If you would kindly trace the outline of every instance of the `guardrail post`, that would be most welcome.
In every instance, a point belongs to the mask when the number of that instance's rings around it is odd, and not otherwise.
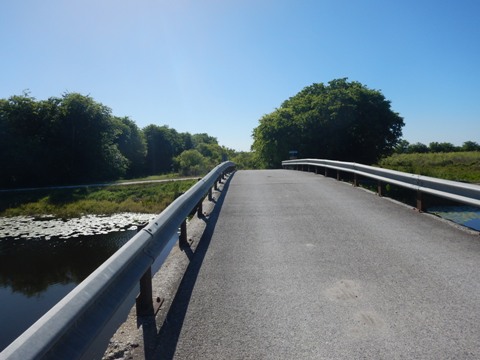
[[[325,177],[328,177],[328,169],[329,168],[325,167]]]
[[[340,170],[337,170],[337,177],[336,178],[338,182],[340,179]]]
[[[208,195],[208,200],[211,201],[213,200],[212,192],[212,188],[209,188]]]
[[[182,248],[186,246],[188,246],[187,235],[187,223],[185,218],[181,224],[180,229],[179,244],[180,248]]]
[[[218,185],[217,184],[218,178],[216,181],[215,179],[214,186],[214,190],[218,190]]]
[[[197,208],[197,216],[200,217],[203,215],[203,197],[199,202]]]
[[[426,209],[426,203],[424,194],[420,191],[417,191],[416,202],[416,207],[418,211],[424,212]]]
[[[317,166],[315,166],[315,174],[318,174],[318,171],[319,167]]]
[[[145,316],[150,315],[154,312],[153,304],[152,281],[151,283],[152,275],[151,267],[150,266],[139,280],[140,290],[139,294],[136,299],[136,308],[137,316]],[[148,223],[145,223],[138,226],[137,232],[140,232]]]
[[[358,187],[358,175],[355,173],[354,172],[353,186]]]
[[[140,279],[140,292],[136,300],[136,308],[137,316],[145,316],[154,314],[153,302],[152,283],[151,281],[152,277],[152,272],[150,266]]]
[[[383,185],[381,181],[378,181],[377,184],[377,192],[378,196],[382,197],[383,195]]]

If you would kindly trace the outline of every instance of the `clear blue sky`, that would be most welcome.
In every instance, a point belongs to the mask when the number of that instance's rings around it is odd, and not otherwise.
[[[0,98],[7,98],[28,89],[33,97],[39,100],[69,92],[80,92],[111,108],[114,115],[131,117],[141,128],[150,124],[167,125],[181,132],[205,132],[218,138],[220,144],[239,150],[249,150],[252,141],[251,134],[259,119],[306,86],[345,77],[381,91],[405,121],[404,138],[411,142],[447,141],[459,145],[468,140],[480,142],[480,0],[468,0],[178,0],[2,0],[0,4]]]

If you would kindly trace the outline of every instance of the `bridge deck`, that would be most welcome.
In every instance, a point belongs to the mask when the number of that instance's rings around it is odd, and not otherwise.
[[[213,233],[200,244],[179,290],[180,299],[174,303],[158,337],[158,345],[154,358],[169,359],[404,359],[480,359],[480,240],[478,236],[460,230],[439,220],[346,184],[314,174],[282,170],[268,171],[239,171],[231,178],[224,199],[217,204],[222,207]]]

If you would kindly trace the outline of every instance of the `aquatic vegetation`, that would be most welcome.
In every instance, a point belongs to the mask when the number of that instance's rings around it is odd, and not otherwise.
[[[7,217],[0,218],[0,241],[2,238],[19,239],[42,239],[49,240],[53,238],[65,239],[83,236],[95,235],[130,230],[137,230],[137,227],[152,220],[156,216],[152,214],[130,213],[121,213],[108,216],[92,215],[87,215],[76,218],[64,219],[54,218],[50,216],[40,217],[25,216]]]

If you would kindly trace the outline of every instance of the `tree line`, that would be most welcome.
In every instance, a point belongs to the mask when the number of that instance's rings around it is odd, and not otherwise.
[[[425,153],[442,153],[459,152],[480,151],[480,144],[474,141],[467,141],[462,144],[462,146],[456,146],[449,142],[432,142],[427,145],[420,142],[415,143],[411,144],[406,140],[400,140],[396,147],[394,152],[400,154]]]
[[[216,138],[204,133],[200,134],[181,133],[168,126],[149,125],[141,130],[131,118],[113,116],[110,108],[87,96],[76,93],[66,93],[61,96],[38,101],[27,93],[0,100],[0,188],[14,188],[34,186],[66,185],[71,184],[113,180],[176,172],[186,175],[201,175],[226,158],[234,159],[248,167],[253,161],[247,153],[240,153],[219,145]]]

